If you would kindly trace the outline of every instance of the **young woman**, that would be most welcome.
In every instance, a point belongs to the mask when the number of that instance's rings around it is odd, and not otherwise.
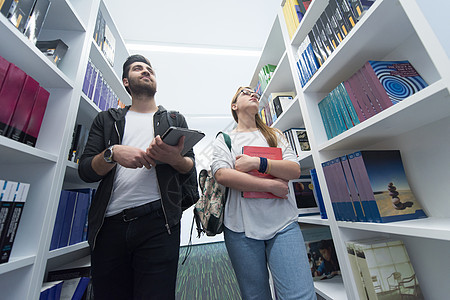
[[[316,299],[315,293],[304,241],[297,220],[297,209],[295,200],[288,194],[288,180],[300,177],[300,167],[292,150],[281,132],[264,124],[258,113],[260,96],[249,87],[240,87],[232,99],[231,110],[237,125],[229,134],[232,141],[232,152],[227,148],[223,136],[219,135],[214,143],[212,171],[217,181],[223,185],[230,187],[229,197],[226,203],[224,221],[225,226],[224,235],[226,245],[240,288],[243,299],[272,299],[269,282],[269,267],[273,280],[277,299]],[[267,160],[242,154],[242,146],[278,147],[282,149],[282,160]],[[247,191],[269,192],[279,197],[266,199],[252,198],[243,198],[241,193]],[[255,169],[276,177],[271,179],[257,177],[246,173]]]

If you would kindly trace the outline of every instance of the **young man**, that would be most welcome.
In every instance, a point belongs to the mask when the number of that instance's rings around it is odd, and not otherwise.
[[[166,145],[160,137],[169,126],[167,111],[161,106],[156,106],[155,95],[157,88],[155,73],[148,59],[140,55],[131,55],[123,65],[123,84],[132,97],[132,104],[122,109],[111,109],[99,113],[93,122],[84,152],[80,160],[79,175],[86,182],[101,182],[89,210],[89,229],[88,240],[91,250],[91,265],[95,299],[175,299],[175,289],[180,240],[181,198],[181,182],[189,176],[196,176],[194,154],[191,148],[184,157],[180,155],[185,140],[181,137],[177,146]],[[178,114],[178,123],[180,127],[188,127],[183,115]]]

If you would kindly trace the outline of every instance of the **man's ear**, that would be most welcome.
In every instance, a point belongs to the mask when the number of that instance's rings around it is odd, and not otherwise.
[[[129,83],[127,78],[123,78],[122,81],[123,81],[123,85],[126,87],[128,87]]]

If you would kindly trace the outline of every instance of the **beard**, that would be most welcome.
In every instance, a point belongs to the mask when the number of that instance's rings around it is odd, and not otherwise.
[[[129,85],[128,87],[133,95],[139,96],[141,95],[150,96],[154,96],[156,92],[156,83],[152,81],[150,84],[140,82],[140,79],[136,78],[137,79],[130,79],[129,77],[128,82],[129,80]]]

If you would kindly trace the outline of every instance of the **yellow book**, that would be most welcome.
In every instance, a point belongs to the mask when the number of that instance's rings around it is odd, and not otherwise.
[[[288,0],[286,0],[286,1],[283,7],[282,8],[287,30],[290,38],[291,39],[293,35],[292,29],[293,25],[290,23],[292,23],[288,7],[289,7],[288,2]]]

